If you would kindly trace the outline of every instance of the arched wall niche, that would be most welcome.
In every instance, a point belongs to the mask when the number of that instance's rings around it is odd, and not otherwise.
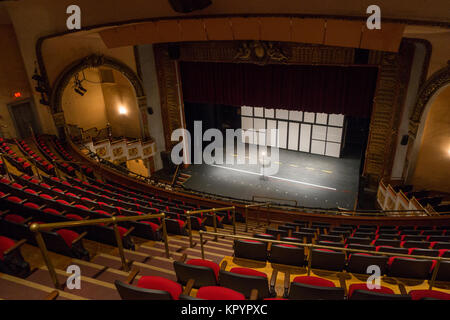
[[[430,141],[423,141],[429,139],[433,135],[442,140],[442,138],[446,133],[436,126],[434,135],[430,130],[433,128],[426,128],[433,125],[428,120],[432,121],[429,117],[434,115],[435,108],[442,109],[435,112],[443,112],[441,120],[445,121],[445,116],[450,110],[450,99],[445,102],[445,96],[449,96],[450,88],[450,60],[448,65],[434,73],[424,84],[419,92],[418,98],[410,118],[409,127],[409,135],[408,150],[404,174],[407,183],[411,183],[419,181],[415,176],[422,147],[427,146],[422,143],[429,144]],[[446,114],[443,109],[448,109]],[[448,147],[450,149],[450,138]],[[446,164],[441,162],[441,166]],[[432,152],[431,148],[429,151]],[[437,106],[435,107],[435,102]]]
[[[64,128],[66,124],[64,114],[62,101],[65,88],[69,85],[71,80],[75,75],[83,70],[90,68],[110,68],[119,72],[128,79],[134,89],[139,110],[141,131],[141,138],[145,140],[150,138],[147,117],[147,100],[144,92],[143,85],[141,81],[133,70],[123,63],[113,58],[100,55],[91,55],[82,59],[75,61],[64,69],[55,82],[50,98],[50,104],[56,128],[58,129],[58,134],[62,137],[66,136]]]

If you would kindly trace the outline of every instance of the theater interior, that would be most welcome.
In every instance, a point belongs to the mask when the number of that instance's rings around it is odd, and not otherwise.
[[[0,300],[189,300],[192,307],[196,300],[252,300],[255,305],[276,300],[450,300],[450,2],[446,0],[245,1],[239,0],[77,0],[0,0]]]

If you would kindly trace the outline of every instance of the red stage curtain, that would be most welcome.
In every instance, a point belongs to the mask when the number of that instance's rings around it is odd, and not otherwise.
[[[370,117],[378,71],[376,67],[281,65],[270,65],[262,66],[246,63],[216,63],[194,62],[180,62],[184,101],[195,103],[220,104],[238,106],[242,105],[293,110],[342,114],[360,117]]]

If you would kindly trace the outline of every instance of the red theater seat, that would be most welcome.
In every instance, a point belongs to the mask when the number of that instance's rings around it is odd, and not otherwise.
[[[445,300],[450,300],[450,294],[444,292],[432,290],[413,290],[409,292],[409,294],[412,298],[412,300],[432,299]]]
[[[245,296],[243,294],[228,288],[217,286],[206,286],[208,287],[203,287],[198,290],[197,293],[196,297],[200,299],[211,300],[245,300]]]
[[[72,248],[72,242],[79,237],[79,234],[73,231],[65,229],[61,229],[56,231],[63,239],[69,248]]]
[[[349,286],[348,293],[348,297],[351,298],[355,290],[362,290],[374,292],[390,294],[394,294],[394,291],[391,289],[387,287],[381,286],[378,288],[369,289],[366,283],[355,283],[357,284],[352,284]]]
[[[253,269],[247,268],[235,267],[231,269],[230,272],[239,274],[243,275],[254,276],[263,277],[267,278],[267,275],[264,273]]]
[[[287,297],[294,300],[344,300],[345,296],[345,292],[343,288],[337,288],[333,282],[326,279],[313,276],[300,276],[295,278],[293,282],[291,283]]]
[[[178,300],[182,291],[182,286],[174,281],[162,277],[156,276],[144,276],[139,279],[137,285],[138,287],[146,289],[165,291],[169,293],[173,300]]]

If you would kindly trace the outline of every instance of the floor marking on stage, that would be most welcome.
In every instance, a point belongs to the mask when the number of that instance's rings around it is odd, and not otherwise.
[[[309,183],[293,180],[274,176],[269,175],[271,176],[265,176],[267,177],[279,180],[286,181],[303,185],[320,188],[330,190],[336,191],[338,189],[329,187]],[[226,167],[221,166],[212,164],[208,165],[220,168],[239,172],[246,173],[259,176],[262,176],[262,174],[244,170]]]
[[[320,170],[323,172],[330,174],[332,173],[332,171],[326,170]]]
[[[315,170],[315,168],[307,167],[306,168],[306,169],[311,170]]]
[[[290,164],[291,167],[298,167],[298,165]]]

